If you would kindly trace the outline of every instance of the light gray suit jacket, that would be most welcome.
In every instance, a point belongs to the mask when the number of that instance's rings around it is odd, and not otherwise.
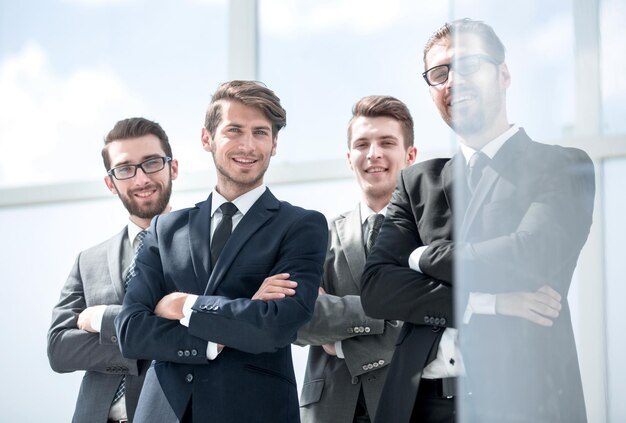
[[[317,298],[313,319],[299,330],[296,345],[311,345],[308,360],[300,404],[302,423],[335,423],[352,422],[359,394],[362,386],[368,410],[372,419],[375,414],[387,371],[400,329],[400,323],[370,318],[364,314],[360,299],[360,281],[365,262],[365,257],[360,210],[358,204],[356,209],[339,216],[330,223],[329,249],[325,262],[324,273],[321,285],[327,293]],[[345,360],[326,354],[321,345],[341,341]]]
[[[122,277],[124,251],[130,249],[123,246],[128,242],[127,227],[110,239],[80,253],[69,276],[62,289],[59,302],[53,309],[51,326],[48,333],[48,356],[51,367],[56,372],[63,373],[81,370],[86,371],[80,389],[73,419],[74,423],[86,422],[93,423],[106,422],[114,395],[123,376],[126,375],[126,394],[125,398],[128,417],[132,420],[143,381],[149,363],[124,358],[121,354],[114,326],[114,318],[119,313],[124,295],[124,289]],[[91,333],[77,328],[78,315],[86,308],[95,305],[109,305],[104,314],[100,333]]]

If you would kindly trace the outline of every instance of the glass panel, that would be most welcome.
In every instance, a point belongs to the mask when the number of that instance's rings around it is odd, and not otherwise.
[[[606,315],[607,359],[608,379],[608,421],[613,422],[625,421],[626,415],[626,404],[623,400],[623,392],[626,392],[626,366],[623,359],[626,348],[626,339],[624,335],[623,324],[626,320],[626,311],[622,300],[626,297],[626,286],[623,281],[626,273],[626,262],[624,258],[624,239],[626,235],[626,223],[624,219],[626,215],[626,197],[624,193],[623,182],[626,178],[626,158],[618,158],[604,161],[604,197],[605,214],[604,219],[606,278]]]
[[[448,16],[447,2],[415,2],[410,0],[372,1],[319,1],[311,2],[295,1],[261,0],[259,4],[260,22],[260,79],[273,89],[281,99],[288,113],[288,124],[281,136],[276,160],[289,161],[302,161],[318,159],[335,159],[346,156],[346,131],[353,104],[363,96],[375,94],[393,95],[408,104],[415,121],[417,149],[423,152],[449,154],[451,146],[447,128],[440,119],[429,98],[427,87],[423,79],[422,47],[431,29],[441,24]]]
[[[20,2],[4,1],[0,3],[0,93],[0,187],[102,178],[104,171],[99,154],[104,136],[117,120],[133,116],[143,116],[160,122],[172,141],[175,154],[184,164],[185,170],[206,168],[206,157],[198,155],[200,130],[211,90],[226,78],[226,3],[222,1],[120,1],[55,0],[47,1],[25,0]]]
[[[624,101],[626,94],[626,54],[624,47],[624,33],[623,24],[626,19],[626,3],[621,0],[601,0],[600,5],[600,33],[601,51],[605,53],[601,55],[602,91],[602,105],[604,132],[608,134],[626,134],[626,105]]]

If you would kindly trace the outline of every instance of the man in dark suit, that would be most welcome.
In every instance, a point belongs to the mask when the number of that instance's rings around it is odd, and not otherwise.
[[[491,422],[579,422],[587,420],[567,297],[572,274],[591,225],[594,191],[593,166],[585,152],[533,142],[519,126],[508,123],[505,92],[511,83],[503,46],[491,27],[481,22],[466,19],[446,24],[431,37],[424,50],[425,79],[442,118],[459,136],[461,151],[451,159],[436,159],[417,164],[402,173],[380,235],[364,271],[362,299],[365,312],[377,318],[400,319],[407,322],[401,332],[377,416],[377,422],[454,422],[457,402],[464,421]]]
[[[48,335],[48,355],[51,367],[58,372],[86,371],[77,400],[73,423],[103,423],[110,421],[132,421],[148,362],[122,357],[114,327],[114,319],[120,311],[135,249],[141,244],[142,233],[148,226],[153,216],[170,211],[169,201],[173,182],[178,173],[178,163],[172,156],[172,152],[167,135],[157,123],[141,118],[119,120],[106,137],[102,154],[107,174],[104,181],[112,193],[118,195],[130,215],[128,225],[119,233],[110,239],[80,253],[61,292],[59,303],[53,309],[51,326]]]
[[[385,214],[400,171],[414,162],[417,153],[413,143],[413,120],[406,105],[392,96],[369,96],[361,99],[353,106],[353,115],[348,127],[348,164],[354,172],[361,191],[361,200],[355,209],[340,215],[330,222],[330,246],[325,263],[320,295],[317,300],[313,319],[298,332],[297,344],[310,346],[300,405],[302,423],[332,423],[370,422],[375,414],[400,328],[400,322],[369,318],[363,311],[360,298],[360,280],[368,250],[373,244]]]
[[[201,139],[204,149],[212,154],[217,172],[217,184],[207,200],[193,207],[154,219],[137,263],[137,274],[131,282],[116,324],[123,354],[130,358],[155,360],[147,376],[136,417],[137,421],[230,422],[299,422],[298,401],[290,344],[296,339],[297,329],[312,317],[327,245],[326,219],[320,213],[305,210],[277,200],[263,183],[263,177],[276,150],[278,132],[286,123],[286,114],[275,94],[262,84],[246,81],[232,81],[221,85],[213,96],[207,112]],[[266,293],[274,293],[276,299],[267,299]]]

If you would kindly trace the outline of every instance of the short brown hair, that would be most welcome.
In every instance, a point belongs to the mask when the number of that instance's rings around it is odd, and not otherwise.
[[[272,138],[276,137],[277,133],[286,125],[286,110],[280,105],[280,100],[273,91],[260,82],[250,81],[235,80],[221,84],[213,95],[205,117],[205,127],[213,138],[216,130],[222,119],[222,105],[224,101],[237,101],[244,105],[256,108],[263,112],[272,125]]]
[[[414,123],[408,108],[403,102],[391,96],[372,95],[361,98],[353,107],[352,112],[352,116],[348,126],[348,147],[350,150],[350,143],[352,132],[352,125],[355,119],[361,116],[370,118],[381,117],[388,117],[398,121],[401,125],[405,149],[414,145]]]
[[[496,34],[492,27],[481,21],[465,18],[446,23],[433,33],[426,43],[424,49],[423,58],[425,69],[426,67],[426,57],[431,48],[436,44],[440,43],[442,39],[450,39],[450,37],[466,33],[470,33],[478,36],[481,40],[486,52],[499,63],[505,62],[505,48],[498,36]]]
[[[150,134],[156,136],[160,141],[161,146],[167,157],[172,157],[172,151],[167,134],[158,123],[141,117],[135,117],[118,121],[105,137],[104,142],[104,146],[102,150],[102,154],[104,165],[107,171],[110,170],[111,162],[108,152],[108,145],[114,141],[124,140],[141,137]]]

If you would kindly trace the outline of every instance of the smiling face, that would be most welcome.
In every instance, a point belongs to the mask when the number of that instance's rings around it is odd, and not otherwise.
[[[397,120],[389,117],[369,117],[359,116],[352,121],[349,149],[347,156],[350,167],[354,171],[361,190],[363,199],[372,210],[378,212],[388,203],[396,186],[396,180],[401,170],[414,162],[416,155],[415,147],[406,147],[401,126]]]
[[[485,60],[481,60],[479,69],[474,73],[463,76],[454,71],[454,60],[474,55],[488,55],[483,46],[481,40],[477,35],[470,33],[462,33],[457,36],[456,44],[448,38],[443,38],[430,49],[426,55],[426,69],[445,64],[453,64],[446,83],[430,88],[431,97],[444,121],[460,136],[465,143],[475,148],[481,148],[485,143],[489,142],[508,128],[508,121],[506,113],[506,90],[510,84],[510,77],[506,64],[495,64]]]
[[[104,177],[105,183],[111,192],[118,195],[131,216],[131,220],[145,229],[153,217],[164,212],[168,206],[172,188],[172,181],[178,176],[178,163],[174,159],[160,171],[148,174],[139,169],[134,177],[123,180],[118,180],[111,176]],[[139,164],[151,158],[162,157],[166,156],[159,139],[155,135],[149,134],[141,137],[112,141],[107,146],[111,167],[112,168],[128,164]]]
[[[272,135],[272,123],[259,108],[247,106],[237,101],[223,101],[221,112],[221,120],[215,131],[213,138],[205,127],[202,131],[202,142],[204,150],[212,152],[217,172],[217,191],[229,201],[261,185],[271,157],[276,153],[277,137]]]

